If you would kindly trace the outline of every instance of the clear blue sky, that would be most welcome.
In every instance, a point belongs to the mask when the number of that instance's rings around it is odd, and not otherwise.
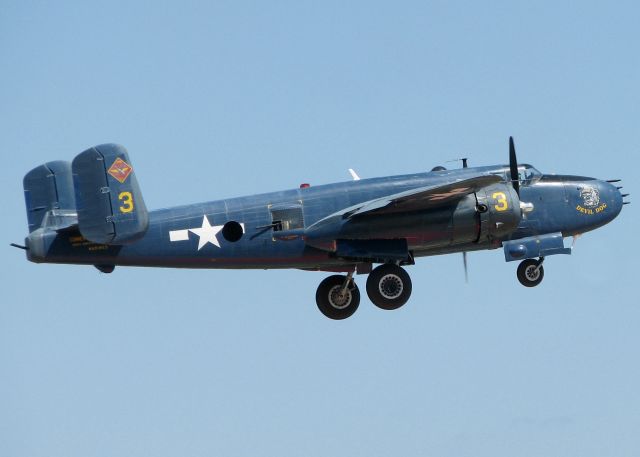
[[[474,166],[507,161],[507,137],[514,134],[520,159],[544,171],[622,179],[631,193],[640,178],[640,10],[636,2],[182,2],[56,2],[4,0],[0,2],[0,116],[3,203],[0,323],[0,457],[168,456],[388,456],[395,455],[482,456],[631,456],[640,453],[640,312],[637,296],[637,210],[632,204],[611,224],[578,240],[574,254],[547,259],[545,283],[531,291],[520,286],[500,251],[470,254],[470,284],[465,285],[460,255],[422,259],[409,270],[415,284],[412,301],[396,313],[379,311],[365,299],[353,319],[331,322],[317,311],[313,295],[324,274],[296,271],[186,271],[122,268],[107,276],[90,267],[30,264],[9,242],[21,242],[27,231],[21,179],[30,168],[52,159],[68,159],[95,143],[118,142],[128,147],[149,209],[347,179],[350,166],[366,177],[427,170],[450,159],[467,155]]]

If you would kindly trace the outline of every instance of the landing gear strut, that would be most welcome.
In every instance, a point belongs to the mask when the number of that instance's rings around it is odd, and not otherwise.
[[[545,257],[541,257],[539,260],[531,259],[526,259],[519,264],[517,271],[517,277],[521,284],[527,287],[534,287],[542,282],[544,275],[544,269],[542,265]]]
[[[357,310],[360,300],[360,293],[358,288],[353,279],[353,271],[346,276],[338,275],[333,275],[328,277],[321,282],[317,289],[316,296],[316,302],[319,309],[326,317],[336,320],[340,320],[348,318]]]
[[[404,269],[397,265],[393,264],[384,264],[375,268],[368,276],[366,287],[367,293],[371,301],[378,307],[385,310],[393,310],[398,308],[405,304],[410,297],[412,289],[411,279]]]

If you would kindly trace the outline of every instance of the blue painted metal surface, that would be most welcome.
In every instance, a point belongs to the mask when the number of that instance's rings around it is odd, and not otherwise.
[[[143,237],[148,227],[149,221],[148,213],[130,160],[124,147],[113,144],[105,144],[88,149],[80,154],[73,160],[72,167],[77,206],[79,230],[83,237],[92,242],[106,244],[129,244]]]
[[[535,258],[558,254],[571,254],[571,248],[565,248],[564,245],[562,233],[558,232],[554,233],[540,235],[502,242],[506,261],[510,261],[521,260],[529,258]]]
[[[133,175],[124,184],[105,174],[114,157],[123,157],[126,163],[131,163],[116,145],[105,154],[102,146],[90,150],[94,161],[99,151],[110,159],[104,161],[102,176],[110,190],[106,196],[97,195],[99,169],[79,162],[75,168],[79,229],[56,230],[40,226],[42,218],[33,215],[35,206],[42,207],[45,213],[56,205],[51,187],[44,178],[24,179],[31,234],[26,241],[28,259],[36,262],[152,266],[190,268],[295,268],[352,271],[357,263],[397,261],[404,255],[397,246],[405,245],[411,259],[416,257],[503,247],[512,261],[524,250],[523,258],[564,252],[560,246],[561,238],[595,229],[614,219],[622,209],[622,197],[617,188],[609,183],[589,178],[566,176],[542,176],[532,167],[523,165],[519,197],[510,184],[509,167],[505,165],[448,170],[336,183],[157,210],[147,213]],[[136,205],[131,214],[114,212],[123,203],[116,193],[132,192]],[[237,241],[224,238],[229,222],[242,226],[241,238]],[[402,208],[404,200],[390,198],[403,193],[414,199],[410,207]],[[345,209],[360,207],[372,209],[352,218]],[[432,191],[421,206],[419,195],[425,187]],[[524,213],[519,202],[531,204],[533,209]],[[292,210],[290,221],[279,220],[287,210]],[[479,179],[485,185],[475,186],[467,184]],[[443,194],[439,204],[435,194]],[[118,224],[125,228],[119,233]]]
[[[35,168],[25,175],[23,183],[29,230],[31,232],[43,225],[43,221],[48,212],[55,210],[70,210],[75,213],[76,205],[71,166],[70,162],[62,161],[53,161]]]

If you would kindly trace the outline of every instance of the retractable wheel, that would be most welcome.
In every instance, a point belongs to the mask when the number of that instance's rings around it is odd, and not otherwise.
[[[544,269],[540,261],[533,259],[526,259],[519,264],[517,271],[517,276],[520,283],[527,287],[534,287],[542,282],[544,275]]]
[[[360,300],[360,293],[358,288],[354,281],[346,276],[338,275],[332,275],[323,280],[317,288],[316,297],[316,302],[319,309],[326,317],[336,320],[340,320],[348,318],[357,310]],[[348,279],[347,288],[343,287]]]
[[[394,264],[384,264],[377,267],[369,274],[366,287],[367,293],[371,301],[378,307],[385,310],[393,310],[398,308],[405,304],[410,297],[412,290],[412,285],[410,277],[403,268]]]

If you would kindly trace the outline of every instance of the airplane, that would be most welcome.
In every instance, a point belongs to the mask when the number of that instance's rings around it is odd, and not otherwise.
[[[315,296],[318,309],[329,319],[340,320],[352,316],[360,304],[360,292],[353,275],[367,273],[366,292],[372,303],[383,310],[396,310],[407,302],[412,292],[412,281],[403,266],[413,265],[418,257],[462,252],[466,274],[466,252],[502,248],[506,262],[520,261],[516,278],[526,287],[538,286],[544,278],[543,262],[549,255],[570,254],[573,247],[565,247],[564,239],[601,227],[616,218],[626,203],[617,179],[605,181],[583,176],[543,174],[529,164],[518,164],[513,138],[509,138],[509,165],[468,167],[464,158],[462,168],[450,169],[439,166],[422,173],[362,179],[351,168],[352,181],[314,186],[304,183],[295,189],[148,211],[126,148],[115,144],[104,144],[87,149],[70,161],[47,162],[26,174],[23,181],[29,231],[24,245],[11,244],[26,250],[27,260],[38,263],[94,265],[100,272],[111,273],[116,266],[228,269],[279,269],[290,268],[334,273],[319,283]]]

